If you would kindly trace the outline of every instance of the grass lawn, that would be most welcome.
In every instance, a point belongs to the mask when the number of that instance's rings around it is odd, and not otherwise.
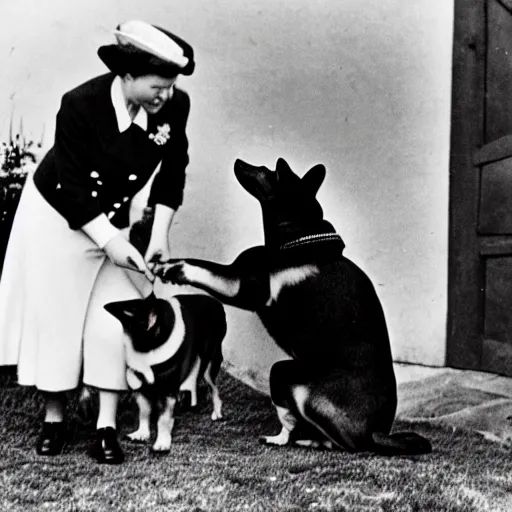
[[[209,402],[198,411],[181,413],[176,420],[172,452],[164,456],[152,456],[147,445],[135,445],[123,440],[127,461],[121,466],[98,465],[87,456],[87,449],[93,434],[93,422],[81,420],[73,407],[70,414],[70,441],[63,455],[51,458],[38,457],[33,450],[41,416],[41,403],[32,390],[15,386],[7,379],[0,388],[0,510],[8,512],[26,511],[177,511],[202,512],[257,511],[265,512],[340,511],[512,511],[512,448],[484,440],[479,434],[425,426],[397,424],[396,431],[408,427],[430,438],[435,452],[426,456],[386,458],[366,453],[350,454],[299,448],[271,448],[258,443],[258,436],[278,432],[279,426],[269,399],[224,373],[219,378],[226,421],[214,423],[209,418]],[[133,403],[127,398],[122,404],[120,424],[124,434],[134,428]]]

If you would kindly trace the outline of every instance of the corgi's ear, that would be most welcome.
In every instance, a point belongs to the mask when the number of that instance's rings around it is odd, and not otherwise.
[[[147,330],[154,326],[158,318],[156,310],[156,306],[158,299],[153,290],[144,300],[145,313],[147,314]]]
[[[141,299],[133,299],[135,300],[121,301],[108,303],[104,305],[104,309],[114,316],[124,324],[125,322],[129,321],[135,317],[137,311],[140,309]]]
[[[148,331],[155,325],[158,319],[158,315],[156,311],[153,309],[151,309],[148,314],[147,324],[147,328],[145,329]]]
[[[302,178],[303,185],[308,192],[314,196],[316,195],[326,176],[326,170],[325,166],[321,164],[317,164],[310,169]]]
[[[147,296],[145,300],[147,301],[151,301],[156,302],[157,300],[157,298],[153,290],[152,290],[148,296]]]

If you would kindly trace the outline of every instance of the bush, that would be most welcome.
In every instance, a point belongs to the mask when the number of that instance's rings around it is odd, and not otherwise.
[[[20,197],[23,186],[28,175],[35,170],[37,163],[37,156],[41,148],[41,143],[36,143],[31,140],[26,140],[22,132],[13,137],[11,136],[9,142],[2,142],[0,145],[0,276],[5,254],[5,252],[13,221]]]

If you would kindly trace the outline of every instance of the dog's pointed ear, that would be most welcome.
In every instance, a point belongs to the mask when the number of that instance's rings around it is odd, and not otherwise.
[[[135,299],[133,300],[112,302],[104,305],[104,309],[124,324],[127,321],[132,320],[135,316],[137,311],[140,307],[141,299]]]
[[[324,180],[326,176],[326,170],[325,166],[321,164],[317,164],[310,169],[302,178],[302,182],[307,191],[314,196],[316,195]]]
[[[278,178],[279,182],[285,183],[289,183],[293,181],[297,180],[297,176],[292,170],[288,163],[282,158],[278,158],[276,165],[276,171]]]

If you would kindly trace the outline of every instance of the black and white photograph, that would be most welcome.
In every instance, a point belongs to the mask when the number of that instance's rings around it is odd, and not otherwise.
[[[0,0],[0,503],[0,512],[510,512],[512,501],[512,0],[169,0]]]

